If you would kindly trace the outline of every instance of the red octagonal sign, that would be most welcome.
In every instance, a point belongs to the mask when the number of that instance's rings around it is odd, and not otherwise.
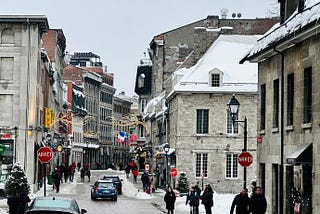
[[[253,160],[253,159],[252,155],[248,152],[242,152],[238,157],[238,161],[241,166],[246,167],[250,166],[252,164]]]
[[[171,168],[170,170],[170,174],[172,177],[176,177],[177,175],[177,169],[175,168]]]
[[[37,152],[38,160],[42,163],[47,163],[51,160],[53,156],[52,151],[49,147],[42,147],[38,149]]]

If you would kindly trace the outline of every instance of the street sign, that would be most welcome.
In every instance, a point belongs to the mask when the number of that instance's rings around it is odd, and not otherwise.
[[[241,166],[246,167],[250,166],[252,164],[253,160],[253,159],[252,155],[248,152],[242,152],[238,157],[238,161]]]
[[[172,177],[176,177],[177,175],[177,169],[175,168],[171,168],[170,170],[170,174]]]
[[[42,147],[37,150],[37,154],[38,160],[42,163],[47,163],[52,159],[53,155],[52,150],[48,147]]]
[[[149,164],[145,164],[145,170],[148,171],[149,171],[150,167],[149,168]]]

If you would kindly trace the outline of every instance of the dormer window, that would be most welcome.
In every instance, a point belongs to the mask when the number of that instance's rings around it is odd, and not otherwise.
[[[209,81],[210,87],[221,87],[222,83],[222,76],[223,72],[216,68],[214,69],[213,70],[209,72]]]

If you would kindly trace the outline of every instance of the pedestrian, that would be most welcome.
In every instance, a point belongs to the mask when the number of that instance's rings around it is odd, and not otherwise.
[[[235,196],[232,203],[230,211],[230,214],[233,214],[234,210],[235,206],[236,208],[236,214],[249,214],[250,212],[249,206],[250,204],[250,199],[248,196],[248,190],[247,188],[243,188],[240,193]]]
[[[166,209],[168,210],[168,214],[173,214],[175,202],[176,201],[176,197],[174,192],[172,188],[169,186],[164,196],[164,200],[166,204]]]
[[[64,166],[63,170],[63,174],[65,183],[67,183],[70,173],[70,170],[69,165],[65,165],[67,166]]]
[[[56,167],[53,173],[53,175],[54,185],[57,193],[59,192],[61,179],[62,179],[61,176],[61,175],[57,167]]]
[[[137,168],[134,168],[132,171],[133,179],[134,177],[134,182],[137,183],[137,179],[138,173]]]
[[[255,186],[254,192],[250,200],[250,210],[252,213],[253,214],[264,214],[266,211],[267,207],[267,203],[266,199],[262,193],[261,188],[262,187],[257,186],[256,188]]]
[[[143,186],[143,191],[146,192],[148,187],[148,176],[147,172],[145,172],[141,175],[141,179]]]
[[[73,182],[75,170],[76,166],[75,168],[73,165],[70,165],[69,168],[69,178],[70,182]]]
[[[81,162],[79,162],[77,163],[78,173],[80,170],[81,166]]]
[[[9,207],[9,214],[17,214],[18,212],[18,208],[19,208],[18,204],[19,200],[18,202],[18,197],[17,192],[14,192],[13,195],[8,197],[7,199],[7,203]]]
[[[199,182],[197,182],[195,186],[195,191],[199,194],[197,195],[201,195],[201,190],[199,186]]]
[[[86,171],[86,175],[88,178],[88,182],[90,182],[91,173],[89,168],[87,168]]]
[[[28,195],[28,191],[27,190],[23,190],[19,196],[18,195],[19,208],[19,212],[17,213],[22,214],[26,213],[25,212],[28,208],[28,204],[31,200]]]
[[[213,193],[214,193],[212,188],[209,183],[205,186],[205,188],[201,197],[202,201],[202,205],[203,204],[205,208],[206,214],[212,214],[213,200]]]
[[[195,190],[199,196],[200,198],[201,194],[201,190],[199,184],[199,182],[197,182],[195,186]],[[197,213],[199,213],[199,209],[198,211],[199,207],[197,207]]]
[[[81,182],[84,182],[85,175],[86,173],[86,169],[82,167],[80,171],[80,174]]]
[[[200,196],[198,194],[195,190],[195,188],[196,187],[192,186],[187,196],[185,204],[187,205],[189,202],[190,208],[190,214],[199,214],[199,208],[198,210],[199,204],[199,200]]]
[[[125,169],[126,177],[127,178],[129,178],[130,170],[130,165],[128,164]]]

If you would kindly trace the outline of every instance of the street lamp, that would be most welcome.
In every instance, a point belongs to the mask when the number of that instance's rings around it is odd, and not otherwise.
[[[166,186],[168,186],[168,154],[170,147],[171,146],[167,143],[163,146],[166,156],[166,173],[165,177],[166,175],[165,180]]]
[[[235,95],[233,95],[231,99],[229,101],[227,105],[228,107],[229,113],[230,111],[232,118],[233,124],[234,126],[235,122],[243,122],[244,124],[244,147],[242,151],[245,152],[247,151],[247,118],[245,117],[243,121],[237,120],[236,121],[236,116],[238,113],[240,105],[239,101],[235,98]],[[244,167],[243,172],[243,179],[244,185],[243,183],[243,188],[246,188],[246,183],[247,171],[246,167]]]

